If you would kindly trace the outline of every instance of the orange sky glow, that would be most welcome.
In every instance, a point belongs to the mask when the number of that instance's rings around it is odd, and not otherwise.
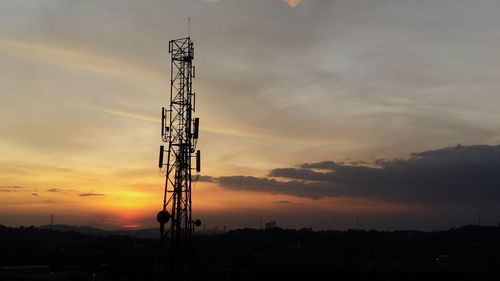
[[[487,193],[472,204],[465,195],[446,205],[453,192],[429,179],[431,187],[419,178],[400,179],[421,167],[415,153],[426,151],[433,157],[443,157],[438,149],[479,144],[494,145],[500,143],[499,108],[500,68],[497,5],[481,0],[472,8],[465,2],[446,6],[447,0],[431,2],[385,0],[335,1],[295,0],[237,1],[119,1],[5,0],[0,6],[0,225],[41,225],[49,223],[51,214],[55,215],[55,223],[94,226],[105,228],[134,228],[157,227],[155,217],[162,204],[164,179],[156,168],[160,138],[160,109],[169,103],[170,71],[168,41],[186,35],[186,17],[192,18],[191,36],[195,44],[197,115],[201,120],[199,147],[202,152],[202,175],[214,180],[197,182],[193,191],[193,214],[209,227],[259,227],[261,221],[277,220],[280,226],[348,229],[360,224],[365,228],[444,228],[469,223],[481,212],[486,222],[497,222],[497,207],[482,205],[479,199],[495,197]],[[396,174],[397,184],[385,177],[398,169],[399,165],[411,172]],[[219,179],[232,176],[246,176],[230,186]],[[334,168],[307,168],[325,162]],[[436,197],[443,196],[442,202],[428,195],[436,187]],[[471,153],[481,153],[481,147],[475,147]],[[451,176],[451,186],[458,185]]]

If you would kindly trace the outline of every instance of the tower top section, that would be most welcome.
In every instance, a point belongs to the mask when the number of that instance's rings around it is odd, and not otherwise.
[[[194,44],[191,40],[190,37],[189,37],[178,39],[169,41],[169,52],[171,55],[172,60],[177,61],[192,61],[194,58]]]

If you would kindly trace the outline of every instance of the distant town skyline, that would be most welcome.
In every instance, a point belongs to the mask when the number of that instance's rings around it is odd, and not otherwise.
[[[169,103],[169,64],[168,41],[188,35],[187,18],[191,17],[191,36],[195,44],[197,114],[201,119],[199,146],[203,153],[203,171],[193,191],[194,214],[210,227],[259,227],[260,221],[277,221],[280,227],[331,229],[355,228],[357,224],[366,229],[443,229],[477,222],[479,214],[484,226],[500,222],[500,146],[500,79],[499,1],[438,0],[434,1],[378,0],[265,0],[149,0],[143,1],[121,0],[4,0],[0,4],[0,225],[49,225],[52,213],[57,223],[112,228],[156,227],[155,214],[161,207],[163,180],[156,166],[160,141],[160,109]]]

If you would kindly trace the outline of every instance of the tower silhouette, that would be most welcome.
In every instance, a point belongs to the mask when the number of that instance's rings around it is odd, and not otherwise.
[[[196,160],[196,172],[200,172],[200,151],[196,149],[199,132],[199,118],[194,118],[196,96],[192,88],[192,82],[195,75],[195,68],[192,64],[194,57],[194,44],[189,37],[169,41],[169,51],[171,60],[170,106],[162,109],[162,123],[161,134],[163,142],[167,143],[167,146],[160,146],[159,167],[165,177],[165,181],[162,210],[157,214],[157,219],[160,224],[160,255],[162,270],[162,279],[173,280],[190,280],[192,259],[192,244],[191,240],[194,227],[201,225],[201,221],[192,219],[192,200],[191,196],[192,176],[192,158]],[[167,255],[165,255],[166,247],[170,241]],[[171,226],[166,226],[169,221]]]

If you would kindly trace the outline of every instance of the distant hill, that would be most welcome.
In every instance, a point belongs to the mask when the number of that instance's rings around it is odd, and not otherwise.
[[[62,224],[57,224],[55,225],[44,225],[39,227],[42,229],[48,229],[56,231],[67,232],[73,231],[81,234],[88,235],[107,236],[114,235],[129,236],[139,238],[159,238],[159,228],[151,228],[131,230],[123,229],[109,230],[105,230],[97,228],[86,226],[74,226]]]

